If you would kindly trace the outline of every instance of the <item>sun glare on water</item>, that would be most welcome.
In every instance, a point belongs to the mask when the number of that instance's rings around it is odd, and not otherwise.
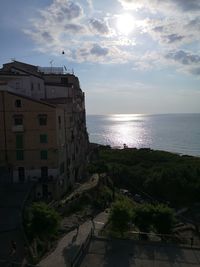
[[[129,14],[121,14],[123,15],[119,15],[119,17],[117,19],[117,28],[120,33],[126,35],[130,34],[134,28],[134,18]]]

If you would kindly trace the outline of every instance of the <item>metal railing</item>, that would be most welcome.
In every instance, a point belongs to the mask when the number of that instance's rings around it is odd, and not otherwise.
[[[82,244],[75,255],[71,261],[71,265],[69,266],[73,267],[77,267],[80,266],[82,260],[87,251],[88,248],[93,235],[94,230],[93,229],[92,227],[86,239]]]
[[[169,244],[180,245],[188,247],[198,248],[200,247],[200,243],[199,239],[194,237],[194,235],[189,236],[185,236],[177,234],[160,234],[149,232],[131,231],[123,237],[123,239],[139,241],[152,242],[156,244],[157,243]],[[103,230],[97,235],[100,237],[111,238],[120,238],[117,236],[113,235],[109,232],[105,230]]]
[[[0,259],[0,266],[3,267],[39,267],[38,265],[34,265],[26,263],[25,261],[21,262],[14,261],[10,260],[6,260]]]

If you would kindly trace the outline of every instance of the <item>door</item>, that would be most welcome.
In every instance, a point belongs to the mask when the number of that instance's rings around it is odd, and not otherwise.
[[[20,182],[24,182],[25,180],[25,171],[24,167],[18,167],[18,181]]]

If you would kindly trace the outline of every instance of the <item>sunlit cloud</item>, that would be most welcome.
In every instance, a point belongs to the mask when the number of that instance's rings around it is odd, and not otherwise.
[[[180,50],[176,51],[172,51],[167,54],[166,53],[166,58],[167,58],[173,61],[178,64],[179,64],[179,66],[183,71],[188,72],[195,75],[199,76],[200,74],[200,55],[196,54],[192,54],[191,52]]]
[[[93,19],[90,19],[89,23],[91,28],[94,32],[99,34],[106,35],[110,34],[110,30],[107,22],[106,21],[95,18],[91,18]]]
[[[81,62],[87,62],[105,64],[131,64],[130,68],[134,71],[145,71],[163,69],[167,68],[169,65],[178,71],[182,71],[195,75],[199,75],[199,68],[195,62],[187,65],[176,58],[177,51],[185,51],[185,46],[191,45],[200,40],[199,29],[200,31],[200,18],[196,12],[199,8],[199,1],[191,0],[189,5],[187,1],[171,0],[162,1],[156,0],[117,0],[122,6],[122,11],[114,14],[96,10],[93,1],[85,0],[83,6],[80,1],[58,0],[54,0],[51,4],[38,12],[38,16],[31,19],[31,26],[23,31],[33,39],[37,47],[40,52],[56,55],[60,55],[63,49],[68,61]],[[199,52],[192,51],[188,48],[186,53],[195,54]],[[174,10],[178,10],[177,18],[172,15]],[[171,16],[163,15],[172,10]],[[145,8],[145,12],[141,13],[141,8]],[[162,15],[155,13],[160,11]],[[151,12],[149,16],[147,9]]]
[[[118,0],[125,9],[137,9],[135,10],[142,8],[148,9],[155,12],[159,11],[164,13],[170,11],[168,10],[172,11],[175,9],[179,10],[183,12],[198,12],[200,9],[200,4],[199,0],[167,0],[163,1],[157,0]]]

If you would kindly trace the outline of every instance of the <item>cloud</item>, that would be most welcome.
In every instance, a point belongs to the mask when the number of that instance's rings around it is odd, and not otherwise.
[[[90,10],[93,10],[93,4],[92,0],[86,0],[87,3]]]
[[[91,29],[95,31],[97,33],[107,35],[111,32],[110,31],[108,25],[106,21],[94,18],[92,19],[90,19],[89,24],[90,22]]]
[[[79,0],[79,2],[67,0],[54,0],[51,4],[39,12],[39,15],[32,20],[32,27],[23,31],[32,38],[37,45],[39,51],[50,54],[56,55],[60,55],[63,49],[68,61],[81,62],[87,62],[109,64],[120,64],[129,63],[131,69],[145,71],[151,69],[155,70],[167,67],[172,65],[179,70],[199,76],[199,66],[195,59],[198,61],[199,57],[194,57],[195,53],[190,52],[183,49],[188,43],[192,48],[192,43],[200,39],[199,31],[200,27],[200,18],[194,15],[190,16],[166,17],[167,16],[150,15],[151,19],[143,17],[148,14],[146,9],[135,16],[135,27],[130,35],[126,36],[117,32],[116,25],[116,19],[119,14],[110,14],[101,12],[86,12],[89,7],[88,3],[92,4],[92,1],[85,0],[82,7]],[[171,4],[172,6],[172,0],[162,1],[163,5],[161,4],[161,0],[119,0],[123,3],[144,7],[144,3],[149,3],[146,7],[150,6],[156,8],[156,3],[161,7]],[[175,0],[176,6],[180,5],[180,1]],[[185,4],[185,8],[192,9],[192,7]],[[142,19],[139,18],[142,13],[143,15]],[[188,64],[183,63],[188,61]]]
[[[102,47],[100,45],[96,44],[94,44],[90,51],[92,55],[93,54],[97,56],[103,56],[107,55],[109,51],[108,48]]]
[[[167,43],[173,43],[178,42],[184,39],[184,36],[182,36],[174,33],[172,34],[171,34],[164,36],[166,39]]]
[[[78,24],[74,24],[71,23],[67,24],[64,26],[64,28],[67,32],[78,33],[84,33],[86,32],[86,28],[82,25]]]
[[[166,50],[162,51],[148,52],[141,56],[136,56],[134,62],[135,64],[132,69],[135,71],[136,70],[144,71],[155,70],[153,71],[169,69],[174,72],[175,71],[182,73],[187,74],[198,76],[200,75],[200,55],[194,53],[188,52],[190,51],[179,50],[167,51]]]
[[[173,2],[184,11],[195,11],[200,10],[200,1],[198,0],[169,0],[167,1],[171,2],[175,1]]]
[[[100,19],[95,17],[89,19],[84,12],[82,6],[74,1],[74,2],[66,0],[54,0],[53,3],[48,6],[41,11],[39,11],[39,15],[32,20],[32,27],[23,31],[32,38],[37,45],[37,49],[41,52],[56,55],[60,55],[60,51],[65,50],[65,55],[69,61],[84,62],[114,63],[123,63],[127,62],[133,57],[129,51],[123,51],[125,46],[132,46],[134,41],[124,40],[118,36],[114,35],[108,24],[108,17]]]
[[[79,37],[84,34],[84,35],[89,32],[87,28],[82,21],[84,15],[82,7],[78,3],[66,0],[54,0],[53,3],[48,6],[42,10],[39,11],[39,15],[31,20],[32,27],[23,31],[28,35],[37,43],[39,52],[40,51],[51,53],[57,53],[65,47],[66,55],[72,55],[71,47],[73,47],[77,41],[74,37],[72,41],[71,35]]]
[[[166,57],[174,60],[184,65],[188,65],[200,63],[200,56],[196,54],[192,54],[189,52],[184,51],[182,50],[178,50],[180,51],[175,51],[169,52],[166,56]]]
[[[190,73],[196,75],[200,75],[200,56],[197,54],[192,53],[187,51],[181,50],[177,50],[179,51],[171,51],[165,55],[166,58],[171,60],[181,65],[182,65],[182,70]]]
[[[196,17],[189,21],[187,25],[187,28],[194,31],[194,29],[197,33],[198,32],[200,31],[200,17],[198,17],[200,16]]]
[[[72,1],[64,0],[54,0],[52,4],[47,8],[44,10],[40,11],[41,15],[45,18],[50,20],[51,17],[55,22],[55,20],[58,22],[62,22],[66,20],[70,21],[81,17],[83,13],[83,10],[79,4]]]
[[[52,42],[53,40],[53,38],[49,32],[45,31],[43,32],[41,32],[41,37],[45,39],[43,40],[46,40],[48,42]]]
[[[183,12],[198,12],[200,9],[200,1],[198,0],[167,0],[163,1],[159,0],[118,0],[125,9],[139,9],[143,8],[148,9],[155,12],[155,11],[168,12],[168,10],[178,9],[179,10]]]
[[[153,31],[161,33],[164,31],[164,26],[157,26],[153,28]]]
[[[148,34],[153,40],[158,41],[159,44],[163,46],[163,45],[168,47],[168,49],[176,47],[180,47],[185,44],[189,44],[200,40],[200,36],[198,33],[200,25],[198,23],[198,19],[194,20],[190,20],[189,18],[186,19],[185,17],[181,18],[172,18],[165,17],[167,18],[157,19],[147,19],[145,25],[145,27],[143,31]]]
[[[81,48],[77,49],[75,55],[75,59],[79,62],[88,61],[92,62],[96,62],[98,59],[98,62],[104,62],[106,58],[108,58],[110,54],[110,50],[106,47],[95,43],[86,43],[88,44],[84,44]]]

